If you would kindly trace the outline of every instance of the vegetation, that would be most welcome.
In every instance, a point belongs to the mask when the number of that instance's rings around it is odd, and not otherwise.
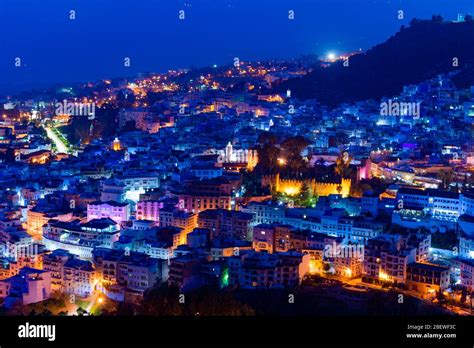
[[[309,144],[308,140],[301,136],[296,136],[285,139],[280,145],[281,151],[283,157],[284,165],[283,172],[285,172],[291,176],[297,177],[306,171],[307,165],[301,154],[302,152]]]
[[[287,176],[297,177],[307,173],[308,169],[307,163],[302,155],[303,150],[309,145],[309,141],[301,136],[296,136],[287,138],[279,142],[277,137],[273,133],[265,132],[260,135],[258,142],[259,163],[255,169],[258,172],[265,174],[269,174],[279,172]]]
[[[251,307],[240,302],[235,299],[230,291],[221,291],[208,287],[204,287],[185,294],[179,301],[181,293],[178,288],[163,284],[147,292],[143,301],[137,308],[135,314],[141,315],[178,316],[246,316],[255,314]]]
[[[452,23],[444,22],[440,16],[434,16],[432,20],[413,20],[408,27],[402,27],[398,33],[391,37],[384,43],[376,46],[364,53],[352,56],[349,60],[349,66],[345,67],[341,60],[328,67],[316,66],[313,72],[301,78],[292,79],[280,85],[277,90],[285,91],[289,88],[297,98],[315,98],[326,105],[336,105],[342,102],[348,102],[394,95],[398,94],[404,86],[417,83],[437,76],[442,73],[458,70],[459,74],[453,80],[458,87],[466,88],[474,84],[474,22],[471,20],[460,23]],[[453,57],[458,58],[459,66],[453,65]]]
[[[262,181],[262,176],[259,172],[255,171],[250,172],[244,171],[242,174],[242,184],[245,189],[244,197],[250,197],[268,195],[270,194],[269,188],[262,187],[261,179]]]
[[[443,181],[442,182],[441,187],[446,190],[453,181],[454,177],[454,173],[453,169],[450,168],[446,170],[443,169],[438,172],[438,178]]]
[[[273,133],[267,132],[260,134],[258,141],[259,162],[255,170],[256,172],[269,173],[274,173],[278,167],[278,159],[280,155],[281,149],[277,146],[278,142],[277,137]]]
[[[348,154],[347,152],[342,152],[336,160],[335,173],[342,178],[347,178],[351,175],[352,171],[350,164],[352,160],[352,159]]]
[[[73,116],[70,124],[61,128],[60,131],[65,134],[67,139],[69,139],[70,143],[75,145],[82,144],[88,144],[94,139],[105,137],[110,137],[116,135],[117,129],[118,129],[117,120],[118,109],[106,106],[100,108],[96,108],[96,114],[93,120],[88,119],[88,117],[78,116]]]
[[[454,250],[454,248],[458,246],[459,241],[457,235],[455,231],[449,231],[444,233],[438,232],[432,234],[431,243],[432,247],[442,249],[450,250]]]

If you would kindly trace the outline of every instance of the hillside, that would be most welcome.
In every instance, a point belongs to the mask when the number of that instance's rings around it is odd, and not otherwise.
[[[413,20],[408,27],[402,27],[399,32],[392,36],[387,41],[372,48],[366,52],[350,57],[349,67],[343,67],[341,60],[328,67],[318,67],[311,73],[301,78],[292,79],[275,88],[279,91],[292,90],[294,96],[304,99],[316,98],[324,104],[335,105],[344,102],[354,101],[393,95],[399,93],[404,85],[416,83],[434,77],[439,74],[459,69],[459,73],[454,82],[460,87],[466,87],[474,84],[474,21],[457,23],[445,22],[439,19],[432,20]],[[453,67],[453,57],[457,57],[459,61],[459,67]]]

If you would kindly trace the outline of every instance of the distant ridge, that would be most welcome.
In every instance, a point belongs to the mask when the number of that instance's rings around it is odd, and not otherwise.
[[[291,90],[293,96],[303,99],[317,98],[323,104],[333,106],[343,102],[348,102],[394,95],[399,93],[404,85],[414,84],[450,71],[458,70],[459,74],[455,75],[454,82],[457,87],[468,87],[474,84],[474,21],[470,20],[463,22],[443,22],[441,17],[434,16],[432,20],[412,20],[408,27],[402,26],[399,32],[392,36],[387,41],[372,48],[364,53],[355,55],[350,58],[348,67],[344,67],[341,60],[326,68],[318,66],[313,72],[303,77],[289,80],[274,88],[279,91]],[[453,60],[456,56],[459,62],[459,67],[453,67]]]

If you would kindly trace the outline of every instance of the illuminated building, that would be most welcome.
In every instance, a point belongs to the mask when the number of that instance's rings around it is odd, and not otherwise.
[[[55,220],[51,220],[43,227],[43,237],[42,241],[46,248],[50,250],[63,249],[68,251],[72,254],[84,259],[91,259],[93,249],[102,246],[111,248],[114,242],[118,240],[120,233],[118,224],[114,221],[108,218],[102,218],[82,223],[78,220],[67,222],[63,222]]]
[[[470,259],[461,259],[460,262],[460,284],[464,286],[470,291],[474,291],[474,260]]]
[[[228,258],[229,280],[229,285],[237,285],[242,288],[248,289],[263,288],[280,288],[291,287],[299,285],[302,279],[309,271],[310,255],[293,252],[278,253],[272,254],[252,251],[243,253],[238,256]]]
[[[159,223],[160,227],[166,227],[171,226],[179,228],[181,230],[180,235],[179,245],[186,244],[187,240],[187,235],[193,231],[198,225],[197,221],[198,219],[198,215],[193,213],[188,212],[180,211],[174,208],[168,209],[169,208],[164,208],[159,211]]]
[[[253,242],[252,246],[255,251],[265,251],[269,253],[274,253],[274,245],[275,239],[273,225],[261,224],[254,227]]]
[[[0,258],[0,280],[3,280],[14,276],[18,274],[21,268],[18,263],[19,262],[12,261],[8,261],[4,259]]]
[[[199,228],[205,228],[210,230],[210,239],[212,240],[219,237],[228,238],[232,238],[245,241],[251,241],[253,229],[252,229],[254,218],[252,214],[238,211],[231,211],[223,209],[208,209],[199,213],[198,222]]]
[[[232,210],[232,195],[234,188],[234,186],[232,182],[222,177],[212,179],[196,181],[192,181],[186,185],[183,193],[179,193],[179,208],[183,210],[198,213],[207,209],[223,209]]]
[[[285,210],[284,206],[276,204],[269,200],[270,201],[256,202],[251,202],[246,206],[242,208],[242,211],[250,213],[255,216],[254,221],[254,225],[261,224],[284,223],[285,217]]]
[[[39,165],[46,164],[49,160],[51,156],[51,151],[47,150],[42,150],[34,152],[27,154],[26,156],[26,161],[31,164],[37,164]]]
[[[99,201],[95,201],[87,205],[87,219],[88,221],[96,219],[109,218],[120,224],[129,220],[130,218],[130,205],[127,203],[122,203],[113,201],[103,202]]]
[[[282,103],[284,102],[284,100],[280,95],[276,94],[272,95],[259,95],[257,96],[258,100],[262,100],[267,102],[271,102]]]
[[[415,291],[425,296],[431,293],[436,292],[443,291],[449,287],[450,283],[450,268],[426,263],[411,263],[407,265],[407,275],[406,284],[409,290]]]
[[[56,249],[50,253],[43,255],[43,269],[51,273],[51,286],[53,291],[61,290],[63,285],[63,271],[64,265],[68,259],[73,257],[73,255],[67,251],[62,249]]]
[[[398,191],[397,200],[402,200],[403,203],[402,210],[407,209],[407,210],[412,209],[424,210],[431,215],[433,219],[456,221],[463,212],[469,210],[470,199],[468,194],[464,196],[454,192],[448,192],[432,189],[428,189],[424,190],[407,188],[402,188]]]
[[[70,123],[71,119],[71,114],[64,113],[60,113],[58,114],[54,114],[52,120],[53,122],[58,123],[62,125],[66,125]]]
[[[51,253],[43,256],[43,269],[49,271],[51,274],[51,284],[52,290],[58,290],[70,294],[74,294],[80,296],[87,297],[93,293],[97,280],[96,273],[91,263],[92,262],[76,259],[74,255],[63,249],[57,249]]]
[[[187,234],[183,232],[181,228],[173,226],[166,226],[164,227],[160,227],[156,229],[156,234],[158,239],[166,243],[166,246],[170,245],[173,250],[175,250],[181,245],[185,244],[187,241]]]
[[[283,193],[289,196],[294,196],[299,194],[304,183],[308,186],[313,194],[314,195],[320,196],[337,195],[342,195],[342,197],[348,197],[350,192],[351,183],[351,179],[342,179],[340,183],[335,183],[319,182],[315,179],[300,180],[298,179],[281,179],[279,172],[275,175],[262,178],[264,184],[272,185],[277,193]]]
[[[310,259],[308,272],[312,275],[317,274],[322,274],[324,270],[325,261],[324,258],[324,248],[307,247],[303,249],[300,251],[304,254],[305,254],[309,255]]]
[[[258,163],[258,151],[253,149],[234,149],[230,141],[224,149],[216,152],[219,154],[218,163],[222,163],[223,166],[227,166],[238,163],[243,165],[242,167],[252,171]]]
[[[43,226],[53,219],[60,221],[67,221],[72,220],[73,216],[72,212],[59,211],[53,207],[48,207],[37,206],[30,208],[27,212],[27,229],[28,233],[34,236],[37,235],[41,235],[43,231]]]
[[[223,172],[223,169],[219,167],[211,166],[193,166],[190,170],[190,172],[193,176],[197,177],[201,180],[206,179],[210,179],[222,176]]]
[[[351,279],[352,278],[357,278],[361,276],[362,270],[362,262],[361,258],[358,254],[357,256],[347,257],[335,257],[333,260],[333,264],[335,272],[338,276]]]
[[[4,300],[7,306],[12,306],[16,303],[24,305],[41,302],[46,300],[50,297],[51,291],[51,276],[50,272],[33,268],[25,267],[20,270],[18,275],[2,280],[0,280],[0,298]]]
[[[142,124],[143,125],[145,117],[149,116],[151,112],[147,109],[141,108],[136,108],[134,109],[122,109],[119,114],[118,117],[118,121],[120,126],[123,127],[128,121],[135,122],[136,127],[141,129]]]
[[[128,199],[137,202],[139,199],[141,194],[145,193],[149,189],[154,189],[159,187],[159,179],[157,175],[147,174],[140,174],[134,175],[130,174],[116,177],[106,180],[101,183],[101,201],[112,201],[123,202]]]
[[[137,206],[136,216],[138,220],[149,220],[157,222],[159,222],[159,211],[164,207],[164,203],[160,201],[154,200],[147,200],[143,201],[138,201]]]
[[[292,226],[280,224],[259,224],[254,227],[253,238],[253,249],[257,251],[265,251],[270,253],[277,252],[285,252],[291,249],[300,251],[306,246],[307,234],[298,234]],[[301,244],[297,242],[301,240]]]
[[[364,249],[364,256],[362,272],[363,276],[362,281],[378,283],[388,283],[405,284],[407,275],[407,265],[416,261],[417,248],[409,244],[406,239],[399,235],[394,235],[382,234],[377,237],[368,241]]]
[[[465,259],[474,259],[474,236],[472,235],[468,235],[464,234],[459,237],[459,257]],[[471,222],[474,223],[474,218],[471,218]]]
[[[116,137],[112,143],[112,149],[115,151],[121,151],[122,149],[121,143],[119,139],[117,138]]]
[[[177,257],[172,259],[169,268],[169,273],[168,284],[173,285],[179,287],[181,291],[186,291],[200,286],[202,282],[201,277],[201,269],[202,259],[197,256],[190,254]]]
[[[144,253],[134,252],[126,253],[122,250],[112,250],[104,248],[96,248],[93,253],[93,261],[97,271],[100,283],[107,287],[114,285],[119,285],[129,291],[135,291],[142,295],[144,291],[153,286],[162,279],[162,265],[161,260],[154,259]],[[104,293],[108,295],[107,289],[104,289]]]
[[[364,244],[370,239],[375,237],[382,233],[386,224],[382,222],[371,219],[358,216],[346,216],[345,211],[340,209],[327,210],[324,214],[316,216],[312,215],[307,215],[300,210],[288,209],[285,212],[284,223],[291,225],[300,230],[307,230],[328,236],[343,238],[350,242]],[[308,210],[315,213],[319,210]]]
[[[220,238],[212,240],[210,251],[210,255],[212,260],[216,261],[221,260],[224,258],[232,257],[237,255],[243,252],[249,250],[253,250],[250,242],[235,239],[231,238],[227,238],[223,237],[225,238]]]
[[[94,292],[94,288],[97,283],[97,279],[96,272],[91,262],[72,258],[63,265],[63,291],[69,294],[73,294],[85,297],[89,296]]]

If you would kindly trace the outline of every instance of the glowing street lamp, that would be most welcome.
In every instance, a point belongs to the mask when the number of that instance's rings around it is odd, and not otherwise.
[[[389,281],[390,279],[388,275],[389,274],[387,274],[381,270],[379,272],[379,279],[383,281]]]

